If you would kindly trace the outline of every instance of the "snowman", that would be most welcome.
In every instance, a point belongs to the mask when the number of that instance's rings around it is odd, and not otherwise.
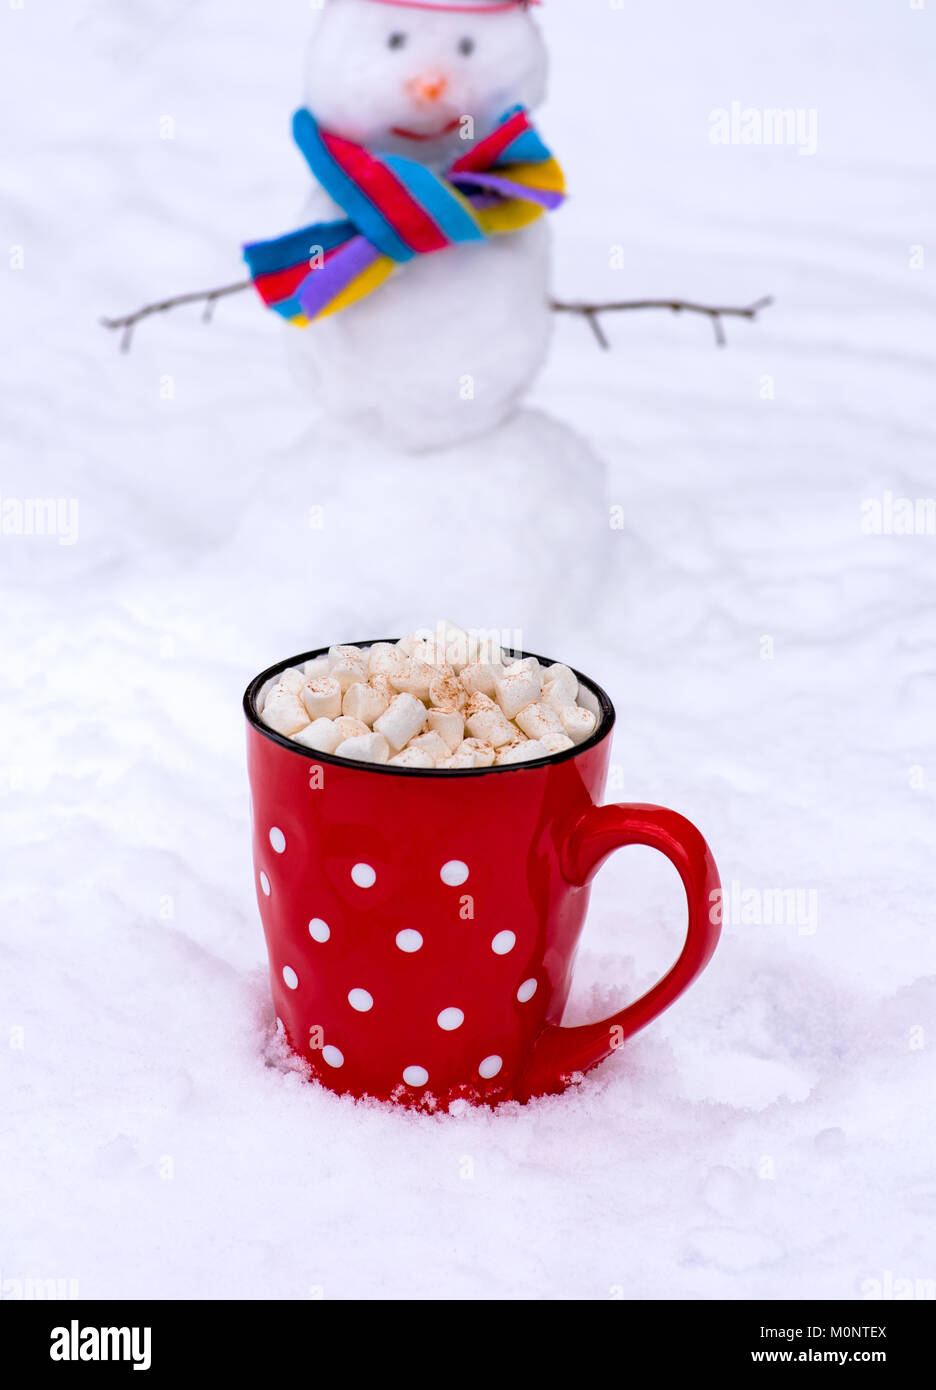
[[[288,337],[296,370],[332,416],[404,448],[428,449],[486,432],[510,414],[542,365],[550,336],[548,217],[508,233],[448,246],[442,252],[415,256],[366,297]],[[524,0],[476,0],[449,4],[416,0],[326,0],[308,55],[304,89],[305,106],[323,131],[382,156],[396,156],[441,174],[494,129],[506,111],[519,105],[531,113],[544,98],[547,63],[542,39]],[[314,185],[303,214],[308,223],[329,223],[347,215],[323,187]]]
[[[562,202],[562,172],[533,125],[532,114],[544,98],[548,59],[526,0],[325,0],[310,48],[294,136],[315,177],[299,231],[245,248],[254,281],[267,304],[299,327],[285,329],[296,374],[321,413],[294,472],[278,469],[269,481],[268,505],[288,510],[290,496],[308,495],[309,464],[323,487],[328,524],[309,544],[306,575],[319,604],[336,597],[348,575],[375,628],[392,632],[426,612],[426,594],[443,610],[470,615],[472,623],[545,636],[581,626],[599,602],[602,559],[609,537],[603,466],[573,429],[519,403],[546,358],[550,333],[550,213]],[[287,592],[295,592],[295,576],[285,577],[281,553],[276,562]]]

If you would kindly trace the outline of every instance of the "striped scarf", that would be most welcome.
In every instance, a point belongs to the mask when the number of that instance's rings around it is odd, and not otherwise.
[[[296,112],[292,133],[317,180],[347,215],[340,220],[316,223],[279,238],[248,244],[243,250],[254,284],[267,306],[301,328],[368,295],[401,263],[458,243],[477,241],[521,228],[564,202],[563,172],[534,129],[523,107],[509,109],[489,135],[453,162],[444,177],[414,160],[397,155],[372,155],[362,147],[320,129],[308,109]]]

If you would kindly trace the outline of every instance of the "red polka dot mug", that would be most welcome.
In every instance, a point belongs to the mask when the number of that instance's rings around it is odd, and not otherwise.
[[[653,805],[601,805],[615,715],[610,699],[594,682],[577,672],[581,701],[599,717],[595,732],[584,743],[546,759],[482,769],[424,770],[343,760],[302,747],[261,724],[257,699],[283,670],[325,653],[326,648],[278,663],[254,679],[245,693],[255,872],[278,1026],[317,1079],[333,1090],[434,1110],[460,1100],[489,1105],[562,1091],[673,1002],[709,962],[720,932],[709,906],[720,883],[712,856],[699,831],[679,814]],[[560,1026],[593,875],[612,850],[632,844],[648,845],[667,855],[680,874],[688,900],[688,935],[676,964],[645,995],[606,1019],[581,1026]]]

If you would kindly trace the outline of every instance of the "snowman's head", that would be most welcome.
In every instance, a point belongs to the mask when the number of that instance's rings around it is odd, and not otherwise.
[[[304,91],[305,103],[324,129],[376,151],[402,153],[430,164],[442,163],[466,149],[472,129],[478,140],[487,134],[506,109],[518,103],[534,109],[544,98],[547,62],[544,44],[526,4],[489,0],[435,0],[434,4],[405,0],[326,0],[310,49]]]

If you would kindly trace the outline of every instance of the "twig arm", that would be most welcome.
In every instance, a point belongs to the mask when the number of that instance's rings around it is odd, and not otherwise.
[[[204,291],[194,292],[173,296],[158,302],[147,304],[132,313],[116,318],[103,318],[99,321],[105,327],[112,330],[122,329],[121,350],[127,352],[130,348],[134,329],[139,322],[153,314],[164,312],[188,304],[203,302],[205,306],[203,314],[203,321],[210,321],[216,303],[219,299],[250,289],[253,283],[250,279]]]
[[[675,313],[686,312],[707,316],[711,321],[718,346],[724,346],[726,341],[722,319],[726,317],[733,317],[754,320],[761,311],[773,303],[772,296],[764,296],[748,306],[709,306],[686,300],[651,299],[601,302],[551,300],[551,306],[554,311],[577,314],[583,317],[592,329],[602,347],[607,348],[609,343],[599,324],[599,314],[611,312],[653,309],[667,309]]]

